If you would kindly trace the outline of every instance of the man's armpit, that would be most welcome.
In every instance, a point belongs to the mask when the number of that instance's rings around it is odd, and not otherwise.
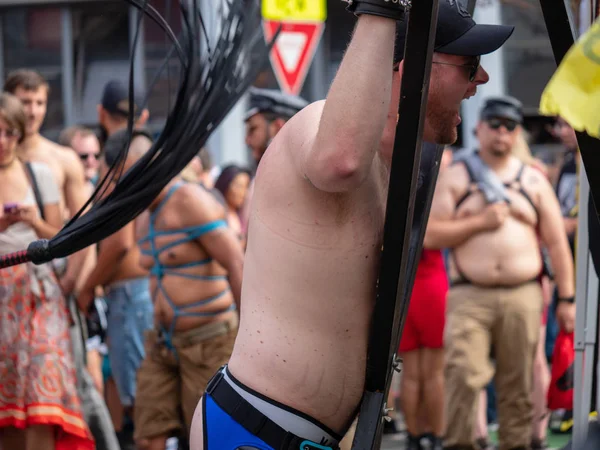
[[[304,174],[304,178],[312,187],[316,188],[316,187],[310,179],[306,173]]]

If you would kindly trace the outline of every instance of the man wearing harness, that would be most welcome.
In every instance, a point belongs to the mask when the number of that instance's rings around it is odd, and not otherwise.
[[[425,242],[430,247],[453,249],[450,261],[452,286],[448,294],[445,337],[446,353],[446,408],[447,426],[445,446],[450,449],[473,449],[473,422],[479,393],[494,375],[498,397],[500,450],[529,449],[533,414],[531,397],[532,383],[532,370],[539,334],[543,302],[539,278],[543,268],[539,240],[546,246],[553,265],[560,298],[559,317],[564,321],[573,313],[574,275],[558,202],[549,182],[539,171],[520,162],[511,152],[523,119],[520,103],[513,98],[491,98],[485,102],[477,128],[480,148],[456,163],[440,177],[434,197]],[[491,361],[491,352],[495,360],[495,371]]]
[[[149,207],[149,214],[143,214],[136,225],[138,241],[141,249],[140,265],[151,272],[151,290],[154,307],[154,329],[145,332],[146,355],[138,371],[135,416],[135,437],[139,449],[164,450],[168,438],[175,434],[187,439],[195,407],[215,370],[227,362],[231,354],[238,326],[243,259],[243,250],[235,234],[227,226],[224,209],[213,194],[196,183],[186,183],[177,176],[161,192]],[[130,155],[135,159],[143,155]]]
[[[195,414],[191,443],[192,450],[278,449],[335,449],[355,417],[364,389],[368,340],[382,238],[391,159],[399,106],[406,24],[400,2],[356,0],[349,7],[358,17],[353,36],[326,100],[313,103],[294,116],[278,133],[259,164],[251,209],[248,245],[246,253],[240,331],[230,362],[211,381]],[[456,0],[441,0],[424,130],[425,141],[446,144],[456,141],[461,101],[475,94],[478,85],[488,82],[488,75],[479,64],[479,56],[497,50],[512,33],[513,27],[476,24]]]

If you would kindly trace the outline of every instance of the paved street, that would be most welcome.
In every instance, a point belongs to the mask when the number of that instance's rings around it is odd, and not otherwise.
[[[384,436],[383,443],[380,450],[400,450],[405,448],[404,443],[405,441],[402,434],[397,436],[390,437]]]

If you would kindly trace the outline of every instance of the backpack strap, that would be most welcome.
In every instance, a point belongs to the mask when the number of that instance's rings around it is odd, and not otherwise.
[[[37,205],[42,219],[45,220],[44,207],[43,199],[34,171],[30,162],[25,163],[26,172],[27,172]]]

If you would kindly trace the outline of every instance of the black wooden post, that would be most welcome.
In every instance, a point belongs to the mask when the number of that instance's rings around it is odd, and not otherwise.
[[[377,298],[373,314],[368,354],[366,388],[360,411],[357,429],[353,444],[354,450],[375,450],[381,445],[382,418],[385,414],[387,396],[395,364],[396,354],[412,288],[417,261],[421,251],[425,225],[428,217],[432,194],[442,153],[442,147],[426,144],[422,161],[422,132],[429,82],[438,11],[438,0],[416,0],[409,8],[407,34],[398,121],[396,131],[387,205],[380,273],[377,289]],[[417,200],[419,204],[416,216],[414,212]]]

